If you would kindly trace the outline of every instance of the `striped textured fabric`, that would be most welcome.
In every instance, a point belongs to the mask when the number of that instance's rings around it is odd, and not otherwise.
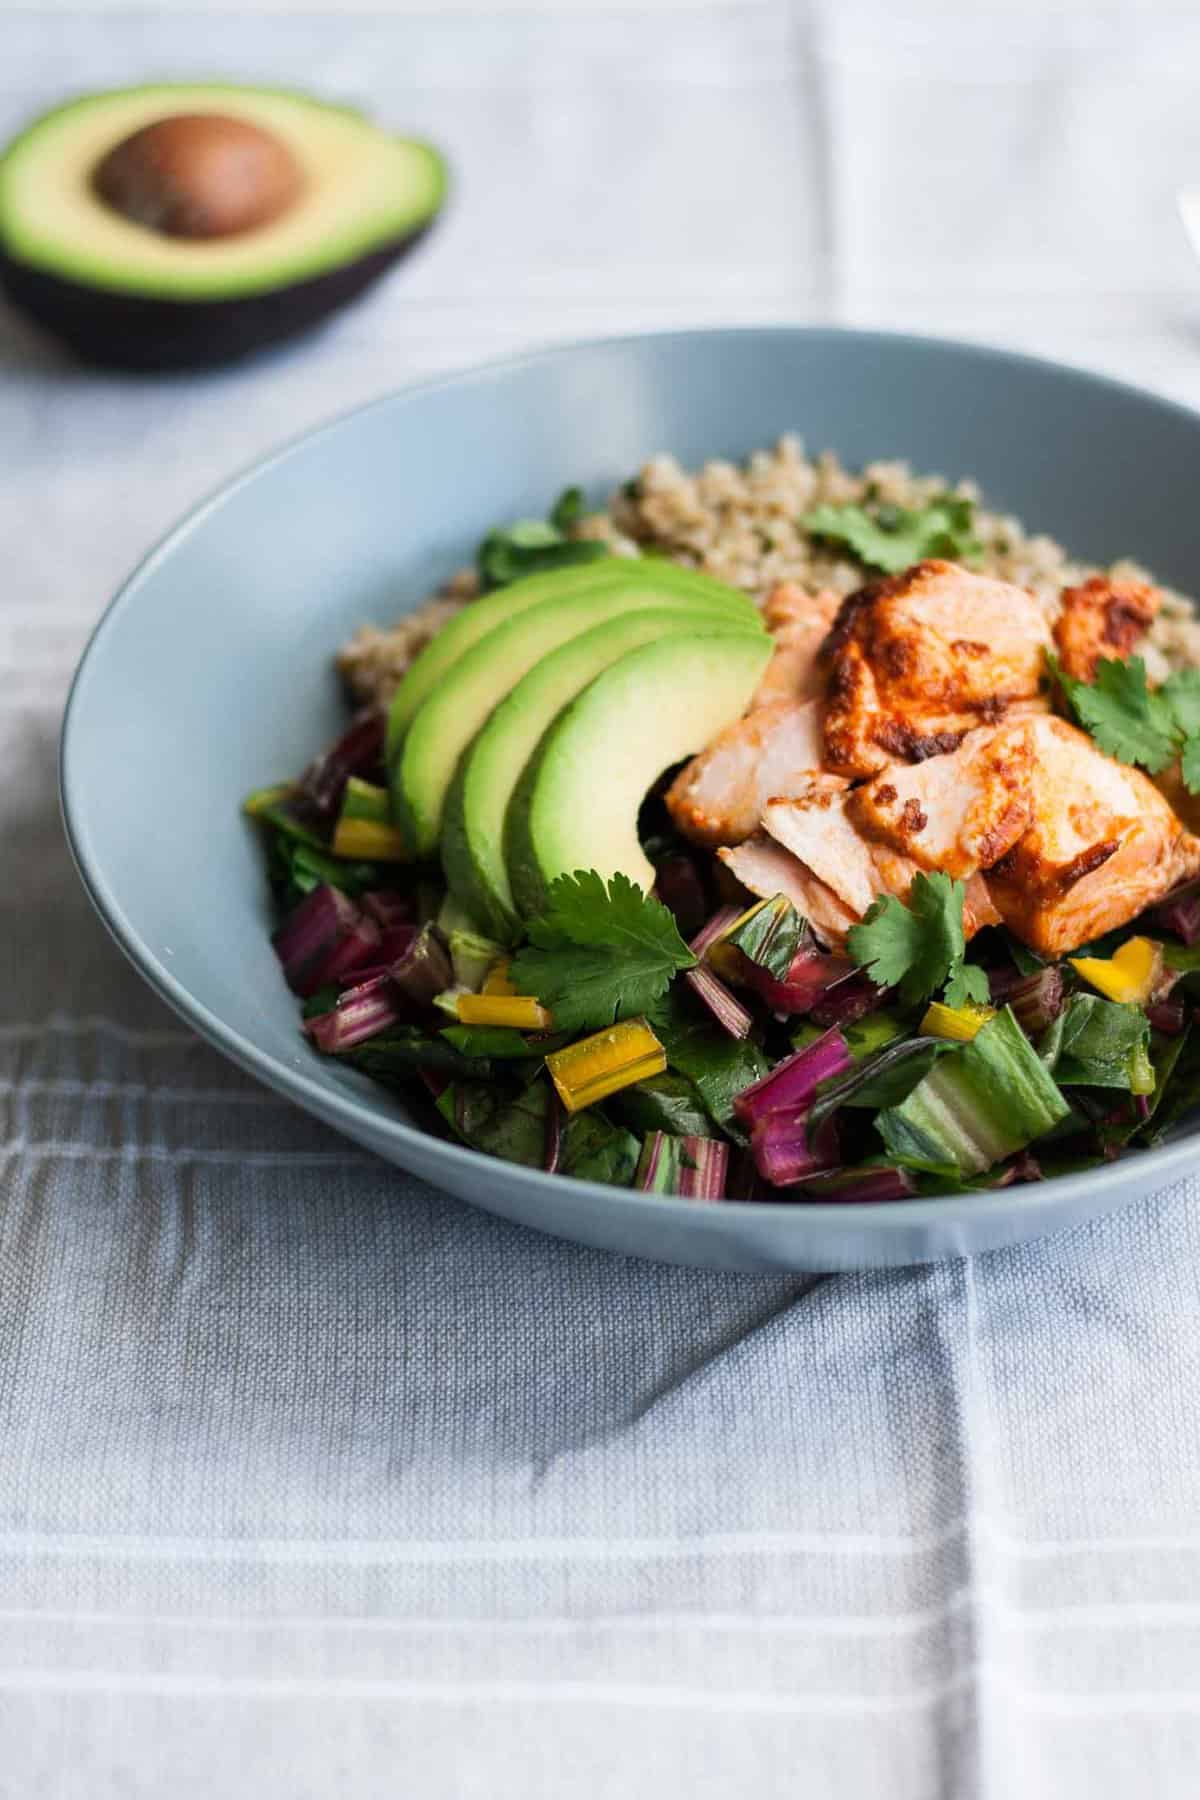
[[[1174,188],[1200,179],[1194,84],[1200,25],[1185,7],[811,3],[722,7],[227,12],[0,8],[0,131],[66,91],[202,69],[327,88],[447,143],[459,175],[455,211],[412,268],[304,348],[207,380],[126,381],[71,369],[18,322],[0,313],[0,842],[0,1797],[4,1800],[415,1797],[426,1800],[772,1799],[1122,1800],[1194,1794],[1200,1742],[1200,1188],[1193,1179],[1094,1228],[971,1263],[840,1278],[752,1278],[656,1267],[571,1248],[499,1223],[377,1163],[239,1075],[162,1010],[111,948],[72,874],[55,812],[55,738],[69,671],[109,590],[182,508],[270,443],[411,376],[549,336],[721,319],[835,318],[958,330],[1099,364],[1200,403],[1200,277],[1171,213]]]

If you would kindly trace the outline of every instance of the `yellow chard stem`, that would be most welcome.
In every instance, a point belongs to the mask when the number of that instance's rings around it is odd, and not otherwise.
[[[545,1064],[566,1109],[572,1113],[595,1103],[628,1086],[666,1070],[668,1055],[643,1017],[618,1023],[549,1055]]]
[[[459,1022],[470,1025],[511,1027],[519,1030],[544,1031],[552,1028],[552,1014],[542,1007],[535,996],[462,993],[456,999]]]

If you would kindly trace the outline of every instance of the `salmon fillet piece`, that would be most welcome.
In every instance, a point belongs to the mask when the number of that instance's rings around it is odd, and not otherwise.
[[[801,791],[809,773],[820,766],[822,744],[820,703],[779,700],[753,711],[724,729],[706,750],[682,768],[665,795],[668,812],[679,831],[693,841],[709,847],[741,843],[757,830],[765,803],[770,797]]]
[[[1029,828],[986,877],[991,896],[1007,927],[1041,954],[1058,957],[1135,918],[1177,884],[1200,873],[1200,840],[1188,833],[1164,797],[1147,776],[1106,756],[1087,735],[1060,718],[1048,716],[1027,721],[1035,764],[1032,784],[1033,816]]]
[[[797,858],[763,832],[739,846],[720,850],[717,854],[729,870],[752,893],[764,899],[782,892],[827,947],[840,947],[858,917]]]
[[[938,869],[966,883],[965,925],[969,935],[1000,917],[981,873],[1015,846],[1032,823],[1034,760],[1027,719],[969,732],[958,750],[916,765],[894,765],[859,788],[834,775],[815,774],[790,798],[771,797],[763,808],[766,837],[791,854],[790,864],[773,863],[762,839],[755,839],[740,852],[724,852],[723,859],[751,891],[785,891],[826,940],[837,943],[882,893],[906,899],[916,873]]]
[[[822,590],[814,595],[792,581],[778,584],[768,596],[763,609],[763,618],[777,644],[751,706],[755,708],[782,699],[801,701],[819,698],[824,692],[825,676],[819,653],[837,614],[841,597],[833,590]]]
[[[914,878],[922,869],[917,861],[887,843],[865,836],[853,822],[854,795],[844,787],[835,787],[836,777],[817,777],[805,798],[769,801],[762,820],[767,834],[789,851],[832,894],[853,923],[862,918],[875,900],[885,893],[906,900]],[[965,872],[964,927],[968,938],[985,925],[999,923],[1000,915],[978,870]]]
[[[1034,758],[1027,719],[1017,719],[997,727],[984,727],[967,734],[958,751],[915,765],[895,765],[851,792],[847,802],[847,816],[859,832],[914,860],[924,870],[940,870],[957,879],[990,867],[1015,844],[1032,822]]]
[[[829,684],[824,730],[824,766],[847,777],[867,777],[898,761],[918,762],[954,749],[969,729],[1002,719],[1010,710],[1044,710],[1047,704],[1040,691],[1046,653],[1053,643],[1041,606],[1030,593],[1009,583],[979,576],[943,560],[927,560],[896,576],[875,581],[844,600],[822,653]]]
[[[1159,590],[1146,582],[1114,579],[1099,574],[1076,586],[1062,590],[1060,615],[1053,626],[1053,635],[1063,670],[1069,677],[1091,683],[1095,678],[1097,663],[1103,659],[1127,660],[1158,613],[1162,597]]]

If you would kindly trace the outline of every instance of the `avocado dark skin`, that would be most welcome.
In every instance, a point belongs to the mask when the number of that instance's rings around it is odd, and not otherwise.
[[[364,292],[419,241],[442,207],[445,165],[434,147],[384,134],[359,114],[285,91],[168,85],[78,99],[42,117],[4,151],[0,187],[0,287],[14,305],[89,363],[140,372],[200,369],[224,365],[301,334]],[[73,134],[82,115],[91,130],[108,105],[129,128],[101,151],[73,162]],[[35,178],[44,168],[49,201]]]
[[[144,373],[210,368],[237,361],[306,332],[360,295],[426,236],[428,225],[404,238],[318,276],[267,292],[228,300],[175,301],[108,292],[63,279],[0,255],[0,287],[14,307],[66,344],[82,361],[99,366]]]

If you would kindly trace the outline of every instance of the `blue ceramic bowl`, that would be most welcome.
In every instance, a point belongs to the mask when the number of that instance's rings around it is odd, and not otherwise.
[[[417,1130],[400,1100],[307,1048],[268,940],[270,918],[259,845],[237,809],[246,790],[300,767],[344,716],[330,655],[360,621],[389,619],[433,589],[496,521],[543,512],[551,495],[577,480],[598,500],[660,448],[691,464],[717,454],[736,458],[790,430],[854,463],[903,456],[919,470],[977,477],[991,501],[1099,562],[1131,553],[1185,592],[1200,592],[1200,544],[1189,494],[1200,464],[1200,416],[1112,382],[1024,357],[909,337],[826,330],[767,329],[699,332],[595,343],[526,356],[406,390],[319,430],[242,477],[194,513],[149,558],[108,608],[81,663],[67,710],[62,743],[62,797],[68,833],[83,881],[113,935],[152,987],[198,1031],[254,1075],[378,1154],[493,1212],[589,1245],[679,1262],[744,1269],[831,1269],[932,1259],[1011,1243],[1103,1213],[1179,1176],[1195,1157],[1191,1136],[1092,1173],[1009,1190],[879,1206],[787,1203],[704,1206],[555,1178],[485,1158]],[[189,822],[168,844],[146,822],[171,814]]]

